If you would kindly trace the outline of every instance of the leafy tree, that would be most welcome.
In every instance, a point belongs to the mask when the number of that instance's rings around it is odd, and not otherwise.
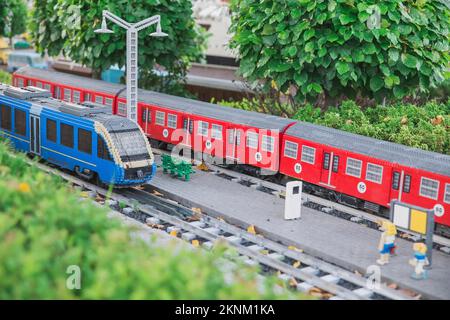
[[[4,4],[0,4],[0,36],[7,36],[10,40],[11,45],[13,36],[24,33],[26,30],[27,18],[28,10],[26,5],[23,0],[0,0]]]
[[[62,53],[69,57],[73,60],[93,68],[97,77],[100,72],[115,64],[123,67],[126,63],[126,31],[112,22],[108,22],[108,27],[113,30],[115,34],[95,34],[94,30],[100,27],[102,20],[102,13],[104,9],[108,10],[129,22],[137,22],[156,14],[161,14],[162,23],[162,30],[170,35],[165,38],[153,38],[148,35],[155,30],[155,25],[139,32],[139,62],[140,72],[148,77],[157,77],[151,72],[156,64],[164,67],[167,72],[178,80],[183,79],[191,62],[201,59],[205,41],[204,34],[196,24],[192,17],[191,1],[187,0],[172,1],[140,0],[44,0],[35,2],[31,26],[32,34],[36,41],[37,49],[42,53],[47,51],[50,56],[55,56]]]
[[[234,33],[232,47],[238,49],[241,61],[240,68],[242,75],[255,85],[263,80],[265,92],[274,88],[281,93],[289,95],[299,101],[309,98],[315,99],[319,94],[328,99],[343,95],[347,97],[363,96],[379,98],[386,97],[402,98],[418,89],[425,92],[444,80],[443,73],[449,62],[449,11],[448,2],[423,0],[410,1],[392,0],[288,0],[284,1],[264,0],[233,0],[230,8],[233,12],[231,29]]]

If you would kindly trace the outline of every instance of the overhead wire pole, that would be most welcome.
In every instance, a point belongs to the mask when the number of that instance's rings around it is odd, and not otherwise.
[[[113,33],[113,31],[107,28],[106,18],[107,19],[123,28],[127,31],[126,45],[126,53],[127,57],[126,62],[126,71],[127,111],[127,118],[133,121],[137,122],[138,87],[138,32],[154,24],[157,24],[156,32],[152,32],[151,36],[156,37],[164,37],[168,35],[162,32],[161,27],[161,20],[160,15],[156,15],[133,24],[129,23],[117,16],[106,10],[103,10],[102,17],[102,23],[101,28],[94,31],[96,33]]]

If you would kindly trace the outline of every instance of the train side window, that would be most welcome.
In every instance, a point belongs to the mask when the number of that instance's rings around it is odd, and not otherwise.
[[[73,102],[76,103],[80,103],[81,99],[81,92],[76,90],[74,90],[73,93]]]
[[[352,176],[359,178],[361,177],[362,160],[359,160],[351,158],[347,158],[346,174]]]
[[[305,146],[305,144],[302,148],[301,161],[312,164],[316,163],[315,162],[315,153],[316,149],[311,147]]]
[[[36,87],[41,88],[43,88],[43,86],[42,82],[38,81],[36,83]]]
[[[107,145],[106,144],[103,139],[100,135],[97,135],[97,157],[106,160],[112,160],[108,151]]]
[[[113,105],[113,99],[109,98],[105,98],[105,104],[110,107],[114,106]]]
[[[71,100],[71,90],[66,88],[64,90],[64,101],[70,102]]]
[[[155,123],[158,125],[163,126],[165,125],[165,113],[160,111],[156,111],[156,119]]]
[[[325,153],[324,156],[323,165],[323,169],[328,170],[330,165],[330,153]]]
[[[284,155],[284,156],[289,158],[296,159],[297,159],[298,153],[298,144],[293,142],[287,141],[285,142]]]
[[[52,142],[56,143],[57,139],[56,121],[48,119],[47,118],[46,125],[46,136],[47,140]]]
[[[392,189],[397,190],[399,190],[400,178],[400,173],[396,171],[393,172],[392,183]]]
[[[44,89],[50,91],[51,91],[51,85],[49,84],[44,84]]]
[[[446,203],[450,203],[450,183],[448,183],[445,185],[444,196],[444,202]]]
[[[74,131],[73,126],[61,123],[60,127],[61,137],[61,144],[64,146],[68,147],[73,148],[74,142]]]
[[[403,192],[408,193],[410,192],[411,186],[411,176],[409,175],[405,175],[403,188]]]
[[[91,93],[87,92],[85,94],[85,101],[91,101],[92,96]]]
[[[200,121],[198,123],[198,135],[207,137],[208,136],[208,132],[209,124],[208,122]]]
[[[274,138],[270,136],[264,135],[263,134],[262,141],[262,146],[261,146],[263,151],[272,152],[274,151]]]
[[[223,127],[220,125],[212,124],[212,126],[211,137],[218,140],[222,140],[222,133]]]
[[[103,97],[98,95],[95,97],[95,103],[99,104],[103,104]]]
[[[339,165],[340,157],[338,156],[334,156],[333,158],[332,171],[336,173],[337,173],[339,169]]]
[[[168,118],[167,122],[167,126],[170,128],[176,129],[177,127],[177,115],[172,114],[168,114],[167,118]]]
[[[142,122],[152,123],[151,122],[151,110],[147,108],[143,108],[142,115]]]
[[[5,105],[1,105],[1,128],[6,130],[11,131],[12,128],[11,123],[12,125],[11,112],[11,107]]]
[[[193,120],[185,119],[183,121],[183,129],[186,130],[187,130],[188,124],[189,121],[189,133],[192,134],[193,132],[194,121]]]
[[[379,165],[371,164],[373,163],[369,163],[367,164],[366,173],[366,180],[381,184],[382,183],[383,167]]]
[[[19,87],[23,87],[24,85],[24,80],[22,78],[18,78],[20,79],[17,79],[17,86]]]
[[[420,190],[419,192],[420,196],[432,199],[437,200],[439,191],[439,181],[423,177],[421,179]]]
[[[258,149],[258,134],[254,132],[247,132],[247,139],[246,143],[247,147],[254,149]]]
[[[16,109],[14,111],[14,121],[15,133],[24,136],[26,136],[26,112]]]
[[[126,116],[127,114],[127,107],[126,103],[120,102],[118,104],[118,108],[117,113],[120,115]]]
[[[85,153],[90,154],[92,154],[92,135],[90,131],[79,128],[78,131],[78,150]]]

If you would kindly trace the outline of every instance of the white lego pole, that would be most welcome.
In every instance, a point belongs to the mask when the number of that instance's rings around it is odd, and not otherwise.
[[[113,33],[112,30],[107,29],[106,20],[107,19],[127,30],[127,40],[126,38],[127,46],[127,78],[126,82],[127,94],[127,118],[133,121],[137,122],[138,87],[138,32],[154,24],[157,24],[157,28],[156,32],[152,33],[151,36],[158,37],[163,37],[168,35],[161,31],[160,19],[160,15],[156,15],[134,24],[131,24],[118,17],[105,9],[103,12],[103,19],[101,29],[94,30],[97,33]]]
[[[285,219],[288,220],[297,219],[301,217],[302,201],[301,195],[302,195],[302,181],[291,181],[286,184],[285,212],[284,215]]]

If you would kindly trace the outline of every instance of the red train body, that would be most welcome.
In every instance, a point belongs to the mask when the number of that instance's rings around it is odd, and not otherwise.
[[[184,146],[192,150],[209,154],[219,159],[226,159],[227,163],[236,163],[280,173],[307,182],[307,187],[316,192],[324,192],[340,201],[354,206],[376,211],[389,206],[391,200],[396,199],[421,207],[435,209],[435,221],[442,226],[450,227],[450,156],[424,151],[324,127],[268,115],[228,108],[197,101],[142,90],[139,94],[138,123],[150,138],[160,142]],[[14,86],[32,85],[50,90],[54,97],[76,102],[91,101],[112,106],[114,113],[126,116],[126,106],[123,91],[123,86],[61,73],[23,68],[13,75]]]

